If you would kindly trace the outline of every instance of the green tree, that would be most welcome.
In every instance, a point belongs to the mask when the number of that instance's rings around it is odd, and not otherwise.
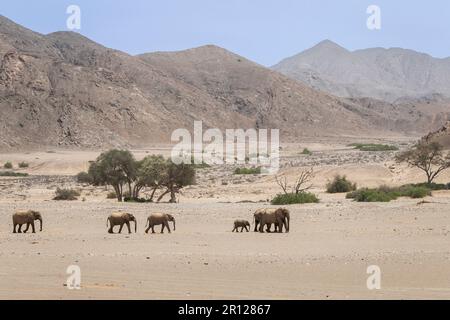
[[[426,141],[421,141],[411,149],[403,152],[397,155],[396,159],[398,163],[404,162],[408,164],[409,166],[419,168],[426,173],[428,184],[432,184],[436,177],[445,170],[450,167],[450,157],[448,153],[444,155],[443,146],[436,142],[431,142],[424,140]]]
[[[91,163],[89,170],[89,174],[92,178],[94,185],[110,185],[113,187],[119,202],[123,202],[123,187],[128,186],[129,195],[133,195],[133,184],[137,178],[137,174],[138,164],[131,153],[125,150],[118,150],[114,149],[100,155],[95,162]]]
[[[135,198],[138,198],[140,191],[144,188],[150,188],[151,190],[150,201],[153,201],[156,191],[163,187],[162,183],[166,177],[165,173],[167,172],[168,167],[168,163],[163,156],[159,155],[158,156],[152,155],[153,156],[148,156],[139,162],[137,173],[137,180],[134,189],[133,193]]]
[[[180,192],[182,188],[186,186],[195,184],[195,169],[193,165],[187,164],[175,164],[168,159],[166,171],[164,173],[161,185],[165,187],[166,189],[163,194],[159,197],[158,202],[162,200],[167,194],[170,194],[170,203],[176,203],[176,195]]]

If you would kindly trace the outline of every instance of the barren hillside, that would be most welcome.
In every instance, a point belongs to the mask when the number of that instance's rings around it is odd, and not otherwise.
[[[428,116],[419,112],[411,116],[398,111],[403,124],[398,128],[395,111],[390,118],[383,113],[375,112],[359,101],[348,101],[325,94],[218,47],[206,46],[181,52],[148,54],[134,56],[104,47],[76,33],[64,32],[42,35],[26,29],[0,16],[0,149],[24,149],[50,146],[88,148],[119,146],[140,146],[155,142],[167,142],[175,128],[192,128],[194,120],[203,120],[205,127],[232,128],[280,128],[283,141],[319,136],[359,135],[424,134],[431,128],[416,127],[418,117],[428,123]]]

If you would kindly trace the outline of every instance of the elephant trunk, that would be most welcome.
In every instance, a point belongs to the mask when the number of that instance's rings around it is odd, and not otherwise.
[[[176,226],[175,219],[173,219],[173,230],[175,231],[176,230]]]
[[[40,219],[38,219],[40,223],[40,230],[42,233],[43,227],[43,222],[41,221],[43,221],[41,217]]]

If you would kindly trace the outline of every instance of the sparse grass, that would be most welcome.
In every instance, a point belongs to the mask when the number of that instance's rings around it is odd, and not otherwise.
[[[395,188],[384,186],[374,189],[365,188],[354,191],[347,194],[347,199],[353,199],[358,202],[389,202],[397,199],[400,197],[409,197],[415,199],[424,198],[431,195],[431,189],[423,186],[411,185],[406,185],[399,187]]]
[[[3,169],[13,169],[13,164],[9,161],[5,163],[3,167],[5,168]]]
[[[19,168],[28,168],[29,166],[30,165],[26,162],[21,162],[18,164]]]
[[[378,144],[367,144],[359,143],[355,143],[349,145],[361,151],[369,152],[373,152],[392,151],[398,151],[399,149],[398,147],[390,145]]]
[[[7,171],[5,172],[0,172],[0,177],[25,177],[30,176],[26,173],[19,173]]]
[[[55,191],[56,196],[52,199],[54,200],[61,201],[71,201],[78,200],[78,198],[80,195],[81,194],[77,191],[73,189],[65,189],[57,188],[56,193]]]
[[[351,182],[347,180],[346,176],[343,176],[337,175],[332,182],[328,183],[327,186],[327,192],[330,193],[347,193],[353,191],[355,191],[357,188],[356,184]]]
[[[284,205],[301,204],[312,203],[316,203],[320,202],[316,195],[306,192],[302,192],[304,193],[300,193],[296,194],[294,193],[284,194],[280,194],[275,197],[271,202],[272,205]]]
[[[307,155],[309,156],[313,154],[308,148],[304,148],[304,149],[301,154],[303,155]]]
[[[235,175],[250,175],[261,174],[261,168],[259,167],[257,168],[236,168],[234,172]]]

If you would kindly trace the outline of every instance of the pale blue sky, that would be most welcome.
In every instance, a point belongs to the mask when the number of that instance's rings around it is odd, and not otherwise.
[[[450,0],[413,1],[401,0],[208,0],[119,0],[41,0],[37,1],[23,0],[1,0],[0,13],[20,24],[42,33],[66,30],[66,7],[71,4],[80,5],[82,12],[82,27],[80,33],[106,46],[134,54],[147,52],[179,50],[209,44],[218,45],[267,66],[273,65],[282,59],[300,52],[325,39],[330,39],[349,49],[357,49],[371,47],[402,47],[428,53],[436,57],[450,57]],[[371,3],[380,6],[382,15],[382,29],[378,31],[369,31],[366,26],[367,15],[366,10]]]

